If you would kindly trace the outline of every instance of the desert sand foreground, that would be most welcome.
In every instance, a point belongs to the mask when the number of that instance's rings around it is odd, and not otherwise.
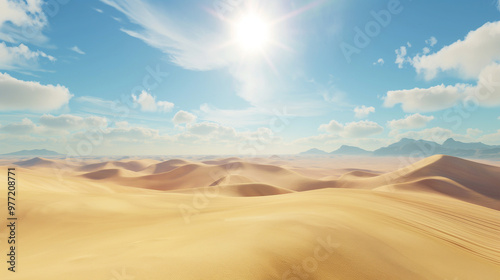
[[[233,158],[202,160],[173,159],[165,161],[151,159],[68,162],[58,159],[2,160],[0,171],[0,182],[7,182],[7,167],[16,167],[18,187],[17,201],[18,229],[18,260],[15,274],[7,270],[6,241],[7,190],[0,192],[1,243],[2,263],[0,279],[72,279],[98,280],[207,279],[219,280],[320,279],[337,280],[368,279],[387,280],[392,279],[493,280],[500,279],[500,167],[447,156],[432,156],[402,168],[397,160],[349,158],[328,164],[328,159],[247,159]]]

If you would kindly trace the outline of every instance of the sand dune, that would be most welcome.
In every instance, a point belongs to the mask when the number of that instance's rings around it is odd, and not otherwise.
[[[229,175],[222,177],[213,182],[210,186],[222,185],[235,184],[247,183],[251,183],[255,182],[251,179],[247,177],[239,175]]]
[[[447,178],[473,191],[495,199],[500,199],[500,189],[499,185],[500,179],[500,168],[449,156],[437,155],[426,159],[407,167],[383,176],[394,182],[399,182],[413,180],[417,178],[423,178],[437,176]]]
[[[94,180],[99,180],[117,178],[121,178],[125,177],[129,174],[132,174],[122,169],[102,169],[104,170],[100,170],[87,173],[81,175],[82,177]]]
[[[215,159],[213,160],[202,161],[203,164],[214,165],[228,164],[228,163],[241,161],[243,159],[236,157],[230,157],[228,158]]]
[[[436,155],[397,170],[383,174],[379,174],[366,169],[347,168],[345,173],[339,177],[327,177],[323,179],[316,179],[302,175],[288,168],[267,164],[261,164],[243,161],[238,158],[219,159],[195,163],[179,159],[173,159],[162,162],[152,162],[147,160],[125,161],[113,161],[84,165],[80,167],[70,166],[73,170],[83,172],[81,176],[90,179],[107,181],[111,183],[126,186],[166,191],[199,188],[213,185],[225,184],[256,183],[294,191],[307,191],[325,188],[367,189],[371,190],[395,192],[408,192],[428,194],[438,194],[495,209],[500,210],[500,188],[496,186],[500,179],[500,167],[483,164],[449,156]],[[48,168],[64,164],[53,160],[35,159],[14,163],[24,167],[34,168],[41,167]]]
[[[115,279],[250,279],[257,280],[280,279],[376,280],[383,279],[443,279],[496,280],[500,274],[500,167],[444,156],[433,156],[401,169],[379,174],[381,164],[374,161],[373,168],[340,167],[337,162],[324,169],[316,163],[313,167],[315,176],[308,178],[307,164],[297,159],[281,159],[284,165],[274,166],[262,158],[262,163],[238,158],[208,160],[204,162],[170,160],[162,162],[143,160],[134,161],[124,160],[87,164],[71,165],[61,179],[47,171],[62,163],[39,158],[15,163],[22,182],[22,196],[19,201],[19,270],[15,275],[0,269],[0,279]],[[6,209],[5,192],[0,192],[0,208]],[[6,237],[6,228],[0,228],[0,237]],[[319,179],[331,170],[331,178]],[[6,181],[5,172],[0,172],[0,180]],[[339,170],[347,171],[341,176],[335,176]]]
[[[135,177],[130,178],[118,177],[113,176],[114,182],[129,186],[138,186],[142,188],[161,190],[169,190],[202,187],[210,185],[224,177],[238,175],[248,178],[248,182],[264,183],[291,190],[302,190],[308,187],[315,186],[315,188],[326,187],[330,182],[317,180],[305,177],[295,172],[276,166],[251,163],[238,161],[238,162],[208,165],[200,163],[191,163],[185,164],[179,167],[173,167],[169,165],[168,171],[161,173],[154,172],[154,174],[148,175],[139,174]],[[88,177],[94,176],[88,173]]]
[[[40,158],[41,157],[35,157],[35,158],[27,160],[15,162],[12,164],[19,166],[27,168],[54,168],[66,165],[60,160],[56,160]]]
[[[174,159],[170,160],[155,164],[151,165],[146,168],[147,172],[145,173],[154,174],[162,173],[170,171],[174,169],[190,163],[191,162],[179,159]]]
[[[200,188],[196,188],[177,190],[171,191],[172,193],[193,194],[207,194],[206,197],[213,196],[247,197],[260,196],[265,196],[285,194],[293,193],[295,191],[284,189],[270,185],[258,183],[239,183],[237,184],[223,184],[212,186]]]
[[[109,161],[97,163],[83,165],[77,169],[78,171],[87,172],[97,171],[102,169],[106,169],[119,168],[124,169],[135,172],[142,171],[154,165],[158,164],[157,161],[153,160],[141,159],[143,160],[121,161]]]

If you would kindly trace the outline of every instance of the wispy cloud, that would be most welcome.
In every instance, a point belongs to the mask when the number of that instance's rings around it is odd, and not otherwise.
[[[385,63],[384,59],[380,58],[375,62],[374,61],[373,65],[383,65]]]
[[[35,51],[30,50],[26,45],[22,44],[15,46],[7,46],[4,42],[0,42],[0,69],[5,70],[23,70],[34,71],[39,70],[39,63],[40,59],[45,59],[52,62],[56,61],[56,58],[43,52],[39,50]]]
[[[1,40],[11,43],[28,42],[39,45],[47,42],[48,38],[42,34],[42,30],[47,26],[48,22],[47,16],[45,15],[43,7],[45,3],[44,1],[4,1],[6,0],[0,2],[1,6],[0,13],[0,40]]]
[[[437,39],[433,36],[430,37],[430,38],[425,41],[425,43],[429,45],[431,47],[432,47],[437,44]]]
[[[122,31],[131,36],[139,39],[151,46],[160,50],[169,55],[169,59],[174,63],[184,68],[194,70],[209,70],[227,66],[230,61],[234,59],[235,54],[220,47],[221,43],[227,40],[227,37],[221,36],[221,32],[215,32],[207,26],[195,25],[191,22],[187,22],[174,13],[154,7],[147,2],[143,2],[128,0],[100,0],[104,3],[116,9],[125,15],[130,21],[138,26],[136,30],[128,29],[121,29]]]
[[[401,46],[401,47],[395,50],[396,55],[396,59],[395,62],[398,66],[399,69],[403,68],[404,63],[407,62],[408,58],[407,57],[407,50],[406,46]]]
[[[78,46],[74,46],[69,49],[79,54],[83,55],[87,54],[85,52],[81,50]]]

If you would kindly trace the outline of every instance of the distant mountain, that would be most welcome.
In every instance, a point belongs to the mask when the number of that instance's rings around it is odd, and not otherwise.
[[[421,155],[428,156],[436,154],[443,154],[444,150],[440,144],[434,142],[423,140],[417,140],[404,138],[397,142],[392,144],[386,147],[381,148],[374,151],[373,155],[384,156],[388,156],[405,155],[410,156],[412,155],[419,156]]]
[[[422,156],[426,157],[438,154],[441,154],[460,157],[500,157],[500,147],[487,145],[479,142],[475,143],[466,143],[457,141],[451,138],[447,139],[442,145],[435,142],[423,140],[418,140],[403,138],[398,142],[374,151],[374,155],[385,156],[398,156],[402,155],[407,156]]]
[[[417,140],[406,138],[401,139],[401,140],[386,147],[383,147],[372,152],[367,151],[360,148],[346,145],[341,146],[340,148],[330,153],[333,155],[357,155],[392,156],[428,157],[434,155],[440,154],[458,157],[481,158],[500,158],[500,146],[494,146],[485,144],[480,142],[468,143],[457,141],[451,138],[447,139],[442,145],[435,142],[423,140]],[[326,154],[326,152],[316,149],[312,149],[302,153],[303,155]]]
[[[314,148],[309,150],[308,150],[304,152],[299,153],[302,155],[327,155],[328,153],[324,151]]]
[[[498,148],[492,148],[480,150],[478,153],[478,156],[483,157],[488,157],[495,156],[500,157],[500,147],[496,147]]]
[[[59,156],[63,155],[56,152],[44,149],[35,149],[33,150],[23,150],[15,152],[4,154],[0,155],[3,156]]]
[[[345,145],[342,145],[340,148],[330,153],[330,154],[339,155],[367,155],[371,154],[371,152],[357,147]]]
[[[454,140],[453,138],[448,138],[442,145],[443,147],[451,149],[472,150],[484,150],[493,148],[495,146],[490,146],[480,142],[466,143]]]

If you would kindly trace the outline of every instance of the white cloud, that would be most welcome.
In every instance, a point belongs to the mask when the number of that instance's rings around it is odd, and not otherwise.
[[[155,97],[144,91],[143,90],[139,96],[133,95],[132,96],[135,102],[140,105],[141,112],[142,111],[151,112],[155,112],[157,109]]]
[[[432,47],[437,44],[437,39],[433,36],[430,37],[430,38],[425,41],[425,43],[429,45],[431,47]]]
[[[492,145],[496,145],[500,144],[500,130],[497,130],[495,133],[484,135],[478,138],[478,140],[484,143]]]
[[[424,47],[423,50],[423,54],[427,54],[430,53],[430,49],[428,47]]]
[[[395,50],[396,56],[396,58],[395,62],[398,66],[398,68],[403,68],[403,64],[407,61],[407,56],[406,58],[407,52],[407,50],[405,46],[401,46],[400,48]]]
[[[453,86],[448,86],[440,85],[429,88],[417,88],[406,90],[389,91],[384,99],[384,106],[388,107],[392,107],[398,104],[402,104],[402,109],[406,112],[430,112],[437,111],[451,107],[461,102],[472,102],[472,104],[488,107],[500,106],[500,64],[491,64],[483,69],[480,75],[476,86],[465,84],[457,84]]]
[[[154,97],[145,91],[142,91],[140,95],[139,96],[133,95],[132,94],[133,101],[140,105],[140,107],[141,111],[148,112],[168,112],[172,110],[174,106],[174,104],[170,102],[166,101],[156,101],[156,97]]]
[[[158,101],[157,104],[158,111],[163,112],[169,112],[173,109],[174,105],[173,103],[166,101]]]
[[[26,81],[18,80],[4,73],[0,73],[0,111],[12,111],[25,110],[39,112],[56,110],[67,104],[72,96],[66,87],[59,85],[43,85],[37,82]]]
[[[181,110],[174,115],[174,116],[172,120],[176,125],[180,124],[191,123],[195,121],[196,120],[196,116],[195,115],[185,111]]]
[[[381,58],[379,58],[375,63],[374,61],[373,65],[382,65],[386,62]]]
[[[220,125],[216,123],[204,122],[200,123],[192,124],[187,124],[186,128],[188,132],[193,134],[195,135],[204,136],[216,134],[220,136],[221,135],[233,137],[236,136],[236,132],[233,127],[228,127]]]
[[[104,138],[109,139],[125,141],[130,142],[154,140],[160,137],[159,131],[157,129],[153,129],[142,127],[118,127],[116,128],[109,128],[104,131]]]
[[[85,52],[81,50],[78,46],[74,46],[71,48],[69,49],[79,54],[83,55],[87,54]]]
[[[219,126],[219,125],[215,123],[211,123],[206,122],[202,123],[199,123],[190,125],[189,123],[187,127],[188,129],[188,131],[196,135],[207,135],[213,133],[218,130]]]
[[[324,124],[320,125],[319,130],[321,131],[325,131],[331,133],[338,133],[342,131],[343,131],[344,128],[342,124],[341,124],[335,120],[331,120],[328,124]]]
[[[467,135],[473,137],[477,137],[482,134],[483,134],[483,131],[479,129],[468,128],[466,131]]]
[[[19,123],[13,123],[2,126],[0,126],[0,131],[3,132],[11,134],[31,134],[37,132],[40,128],[34,124],[30,119],[26,118],[25,118]]]
[[[22,135],[26,136],[31,135],[38,137],[43,137],[49,139],[56,139],[60,136],[84,129],[103,129],[107,127],[107,120],[104,118],[96,116],[81,117],[67,114],[56,116],[44,114],[39,119],[38,123],[36,125],[32,120],[25,118],[20,122],[15,122],[0,126],[0,132],[1,132],[13,135]]]
[[[168,138],[168,136],[162,137],[157,129],[153,129],[145,127],[138,127],[121,126],[117,127],[111,128],[110,127],[101,129],[102,136],[103,140],[103,144],[107,144],[104,146],[114,145],[118,141],[128,143],[126,142],[139,143],[150,143],[155,142],[162,141]],[[77,141],[79,140],[86,139],[88,142],[88,132],[80,131],[72,134],[72,138]],[[120,149],[124,149],[121,146]]]
[[[451,107],[457,104],[459,100],[463,99],[468,94],[465,92],[469,90],[469,85],[458,84],[454,86],[448,86],[440,85],[429,88],[416,88],[408,90],[404,90],[388,91],[384,101],[384,107],[393,107],[397,104],[401,103],[404,112],[430,112],[437,111]]]
[[[41,51],[31,51],[26,45],[22,44],[18,46],[14,46],[10,47],[5,44],[5,42],[0,42],[0,69],[7,70],[27,69],[32,70],[36,70],[38,67],[38,63],[40,58],[44,58],[52,62],[56,60],[53,56],[48,55]]]
[[[480,105],[486,107],[493,107],[500,106],[500,64],[493,63],[489,65],[482,70],[479,76],[477,84],[475,87],[471,88],[472,94],[468,97],[471,98]]]
[[[29,41],[30,43],[41,44],[46,42],[47,38],[40,32],[47,26],[48,22],[47,18],[43,10],[44,1],[34,0],[22,1],[24,0],[0,0],[0,40],[12,43],[23,42]]]
[[[74,130],[78,130],[84,128],[102,128],[107,126],[107,122],[106,118],[95,116],[83,117],[72,115],[67,114],[56,116],[44,114],[44,115],[40,117],[39,122],[42,125],[49,128],[57,129]]]
[[[96,12],[100,13],[104,13],[102,12],[104,11],[98,8],[93,8]]]
[[[462,78],[477,78],[480,72],[488,65],[495,61],[500,60],[500,27],[500,21],[495,22],[489,22],[475,30],[469,32],[465,39],[457,41],[450,45],[444,47],[436,53],[420,56],[413,57],[413,65],[418,73],[423,73],[426,79],[432,79],[441,71],[456,71]]]
[[[129,126],[129,123],[126,121],[117,121],[113,124],[115,124],[115,127],[120,128],[125,128]]]
[[[364,105],[355,107],[354,111],[355,113],[355,117],[358,118],[366,118],[370,113],[374,113],[375,112],[375,108],[373,107],[367,107]]]
[[[320,125],[319,130],[328,132],[333,134],[337,134],[342,137],[349,138],[359,138],[381,133],[385,129],[378,124],[374,122],[370,121],[365,121],[351,122],[344,125],[334,120],[329,123]]]
[[[401,119],[393,120],[388,122],[388,126],[392,129],[408,130],[420,128],[424,127],[428,124],[427,123],[434,119],[434,117],[432,116],[427,116],[418,113],[411,115],[407,115],[405,118]]]
[[[382,133],[384,129],[378,124],[374,122],[370,121],[360,121],[358,122],[351,122],[347,124],[344,126],[344,130],[341,134],[341,136],[349,138],[359,138],[377,134]]]

